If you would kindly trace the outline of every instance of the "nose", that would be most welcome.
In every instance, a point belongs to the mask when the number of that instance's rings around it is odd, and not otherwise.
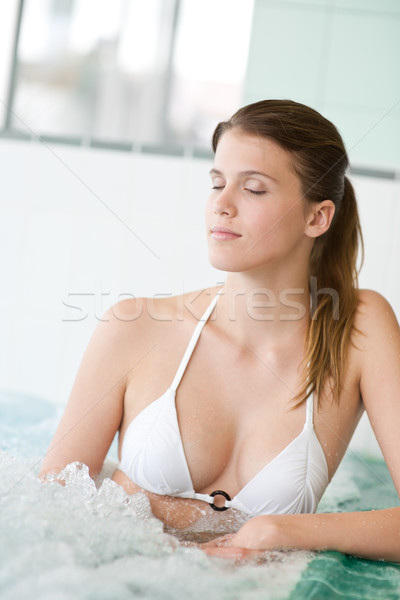
[[[227,186],[218,193],[214,199],[213,208],[215,214],[220,216],[224,214],[232,218],[236,212],[236,209],[232,193]]]

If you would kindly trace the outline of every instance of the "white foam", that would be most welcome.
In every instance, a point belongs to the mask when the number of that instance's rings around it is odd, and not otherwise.
[[[238,565],[231,561],[208,557],[200,549],[180,545],[176,538],[164,532],[162,523],[152,516],[147,498],[142,494],[128,496],[122,488],[104,475],[113,471],[109,463],[96,485],[89,477],[87,466],[72,462],[61,475],[66,482],[65,488],[56,481],[41,483],[37,477],[37,459],[21,460],[4,451],[0,456],[0,595],[3,600],[34,598],[57,600],[96,598],[98,600],[114,598],[165,598],[177,600],[185,597],[215,599],[230,598],[251,600],[286,597],[310,559],[312,553],[298,552],[285,553],[275,552],[265,553],[263,562]],[[203,522],[198,528],[212,528],[212,524]]]

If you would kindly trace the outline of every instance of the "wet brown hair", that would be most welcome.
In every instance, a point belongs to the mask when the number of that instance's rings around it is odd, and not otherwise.
[[[215,153],[219,141],[224,132],[234,128],[249,134],[273,140],[291,155],[294,168],[300,179],[305,200],[311,203],[331,199],[335,206],[335,214],[328,232],[315,239],[309,262],[309,278],[312,304],[310,320],[306,336],[302,387],[293,400],[301,404],[311,392],[315,392],[319,400],[325,384],[329,382],[329,389],[335,401],[339,398],[346,366],[346,357],[353,330],[355,313],[358,303],[358,276],[357,261],[359,250],[364,250],[355,194],[352,184],[345,175],[349,162],[342,138],[334,125],[315,110],[305,105],[289,100],[264,100],[241,108],[228,120],[218,124],[212,136],[212,146]]]

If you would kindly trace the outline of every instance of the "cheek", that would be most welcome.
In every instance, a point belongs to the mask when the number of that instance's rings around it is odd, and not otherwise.
[[[269,207],[267,211],[258,211],[253,217],[253,221],[258,224],[257,228],[271,229],[269,230],[278,232],[283,235],[290,232],[294,233],[305,226],[305,219],[304,212],[299,202],[295,201],[279,205],[278,203]]]
[[[211,224],[211,220],[213,215],[212,202],[210,198],[208,198],[206,202],[205,209],[204,211],[206,224],[209,225]]]
[[[270,235],[277,227],[279,227],[281,216],[277,210],[272,209],[266,210],[262,207],[256,207],[252,210],[247,212],[244,219],[247,231],[251,232],[253,236],[257,237]]]
[[[252,218],[253,225],[252,230],[252,238],[260,241],[257,244],[260,252],[266,249],[270,250],[291,246],[301,239],[304,233],[304,225],[303,220],[300,215],[297,215],[295,210],[288,209],[287,211],[276,211],[272,210],[267,214],[260,213]]]

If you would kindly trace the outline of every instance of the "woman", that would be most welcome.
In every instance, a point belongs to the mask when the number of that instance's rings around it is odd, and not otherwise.
[[[211,172],[212,188],[206,212],[210,264],[228,273],[223,286],[172,298],[126,300],[113,307],[97,327],[80,366],[67,408],[42,466],[42,476],[76,460],[87,464],[93,476],[100,470],[115,433],[119,431],[121,463],[112,478],[131,494],[141,491],[148,495],[153,513],[168,526],[183,529],[212,516],[232,524],[232,515],[243,516],[244,524],[234,533],[212,540],[204,546],[207,553],[240,557],[267,549],[331,549],[373,559],[400,561],[400,508],[349,514],[313,514],[327,485],[339,465],[365,407],[396,486],[400,491],[400,463],[397,438],[400,425],[400,336],[398,323],[388,303],[375,292],[357,289],[356,261],[361,235],[354,191],[345,173],[349,161],[337,128],[314,110],[289,100],[269,100],[246,106],[216,128],[213,138],[215,161]]]

